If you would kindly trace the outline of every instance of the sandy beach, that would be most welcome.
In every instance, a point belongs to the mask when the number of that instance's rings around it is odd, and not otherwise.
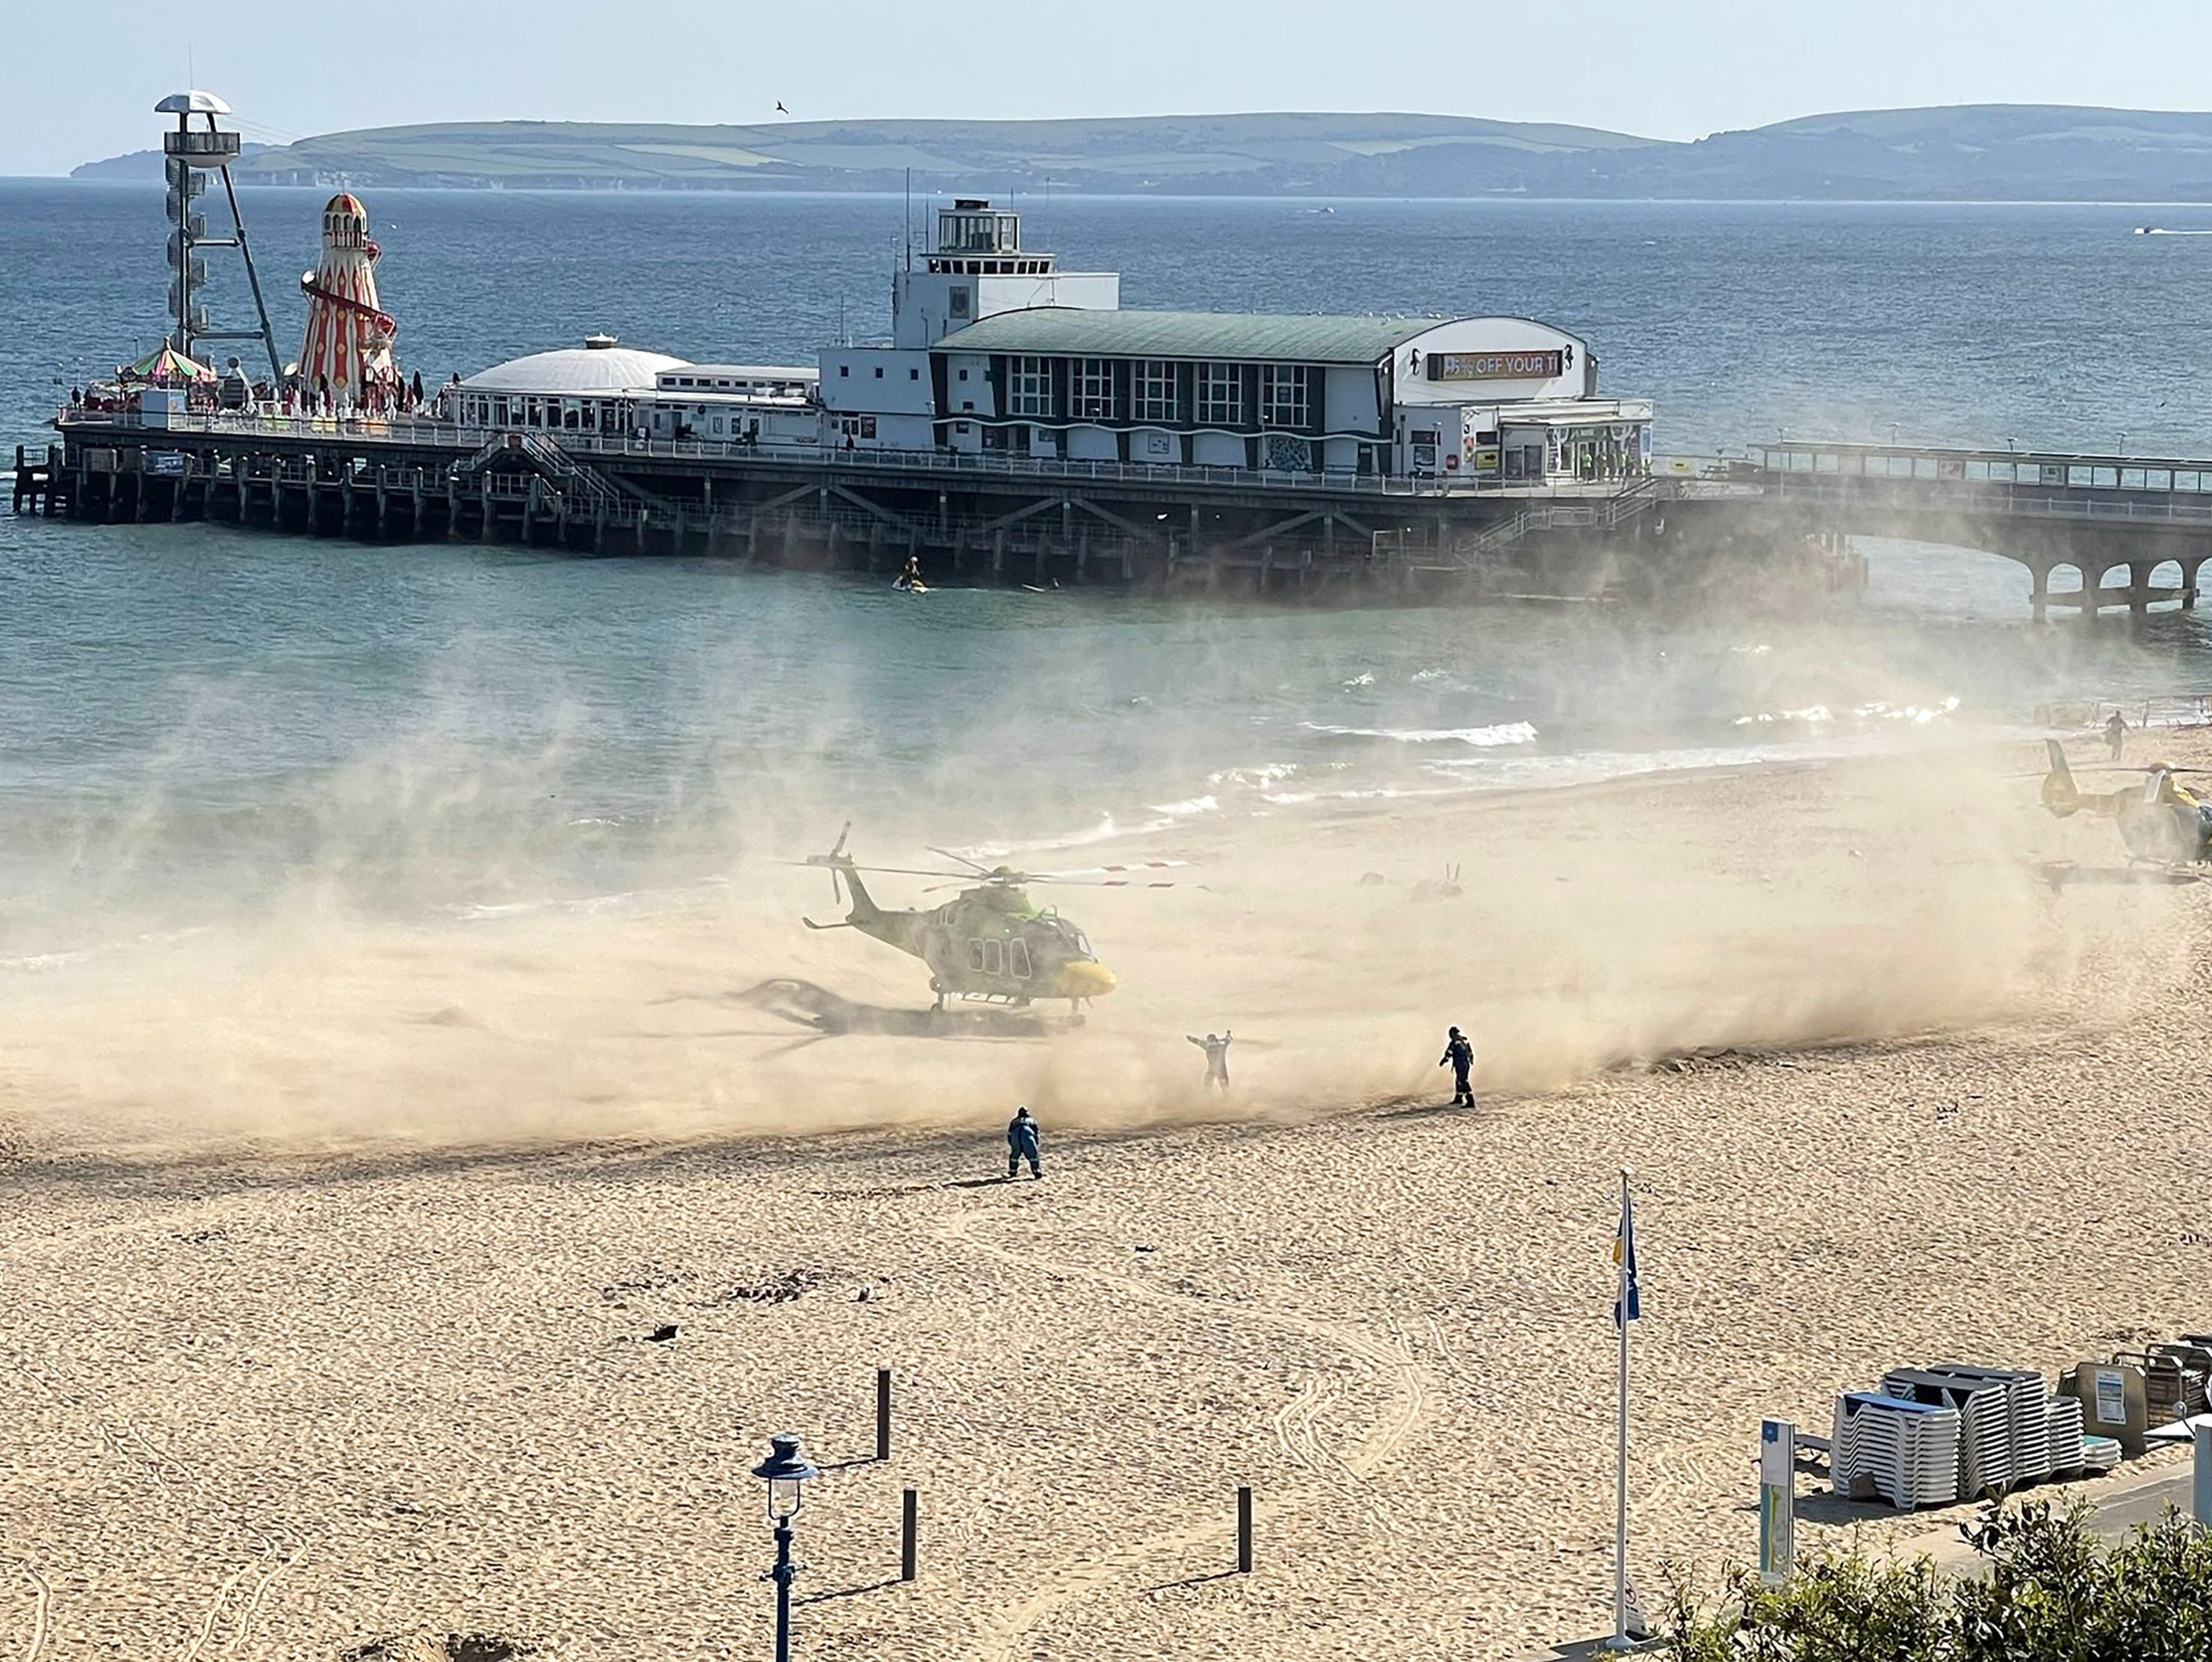
[[[0,1652],[24,1657],[439,1657],[409,1635],[504,1635],[550,1656],[655,1659],[766,1653],[770,1544],[750,1466],[788,1429],[826,1466],[800,1517],[799,1654],[858,1658],[1508,1657],[1607,1626],[1613,1528],[1612,1234],[1620,1168],[1634,1168],[1645,1315],[1636,1333],[1634,1567],[1651,1595],[1668,1561],[1742,1562],[1756,1547],[1752,1462],[1764,1415],[1825,1431],[1832,1398],[1896,1364],[1964,1357],[2045,1369],[2208,1325],[2203,971],[2212,889],[2120,882],[2112,827],[2040,814],[2027,746],[1981,752],[1620,782],[1580,790],[1302,807],[1085,853],[1188,860],[1182,888],[1064,894],[1123,985],[1079,1030],[1049,1036],[977,1022],[922,1033],[917,967],[870,941],[798,927],[829,905],[821,873],[749,866],[708,889],[405,926],[344,917],[306,891],[254,927],[138,943],[11,974],[0,1035],[0,1281],[9,1290],[0,1426]],[[1800,1544],[1925,1531],[1929,1517],[1817,1506]],[[1002,1183],[1004,1121],[1024,1101],[1045,1124],[1045,1180]],[[1450,1021],[1480,1047],[1481,1106],[1455,1113],[1436,1061]],[[1185,1034],[1233,1027],[1235,1091],[1214,1101]],[[1236,1486],[1256,1490],[1256,1571],[1230,1574]],[[900,1490],[921,1490],[921,1576],[896,1582]],[[896,1376],[894,1457],[872,1461],[875,1369]],[[1415,898],[1453,860],[1464,895]],[[2161,748],[2203,764],[2212,743],[2192,734]],[[2036,866],[2063,858],[2081,880],[2055,890]]]

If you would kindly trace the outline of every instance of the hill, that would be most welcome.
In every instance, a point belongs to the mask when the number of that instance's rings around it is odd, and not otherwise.
[[[393,187],[891,190],[908,177],[921,189],[1009,185],[1129,193],[1788,199],[2212,200],[2212,114],[2027,106],[1971,106],[1819,115],[1680,143],[1580,127],[1417,114],[1265,114],[1026,121],[886,120],[711,126],[526,122],[443,124],[328,134],[282,147],[248,147],[240,177],[253,182]],[[159,154],[149,152],[80,167],[76,178],[159,177]]]

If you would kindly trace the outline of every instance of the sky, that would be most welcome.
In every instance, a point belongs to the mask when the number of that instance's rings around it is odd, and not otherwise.
[[[77,163],[157,144],[156,100],[195,82],[226,98],[247,137],[271,142],[368,126],[507,118],[749,124],[792,118],[1069,117],[1299,110],[1417,112],[1571,124],[1679,140],[1826,111],[1996,101],[2202,110],[2212,99],[2202,76],[2204,0],[1465,0],[1430,6],[1398,0],[225,0],[204,6],[171,0],[9,0],[0,9],[0,175],[63,174]]]

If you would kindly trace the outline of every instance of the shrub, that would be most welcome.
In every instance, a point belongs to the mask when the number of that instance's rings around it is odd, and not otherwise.
[[[1707,1599],[1693,1579],[1674,1575],[1663,1654],[1673,1662],[2204,1662],[2212,1658],[2212,1535],[2173,1513],[2108,1547],[2097,1538],[2084,1505],[2057,1512],[2046,1501],[2009,1508],[1993,1503],[1960,1532],[1986,1560],[1985,1574],[1947,1575],[1928,1560],[1883,1564],[1855,1551],[1815,1557],[1781,1589],[1765,1589],[1753,1572],[1733,1569],[1723,1577],[1718,1601]]]

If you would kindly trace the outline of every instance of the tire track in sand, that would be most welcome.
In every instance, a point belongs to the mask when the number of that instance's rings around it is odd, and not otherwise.
[[[1394,1325],[1388,1345],[1357,1326],[1273,1307],[1225,1304],[1091,1266],[1063,1263],[975,1238],[969,1234],[977,1215],[962,1212],[937,1229],[939,1240],[1019,1269],[1087,1280],[1143,1301],[1233,1324],[1245,1324],[1291,1333],[1333,1346],[1390,1381],[1392,1396],[1383,1413],[1349,1455],[1330,1451],[1316,1422],[1323,1407],[1341,1393],[1324,1374],[1309,1374],[1291,1402],[1273,1417],[1277,1439],[1297,1462],[1315,1473],[1316,1489],[1350,1489],[1410,1443],[1429,1416],[1431,1394],[1427,1373]],[[1051,1612],[1093,1592],[1123,1585],[1145,1566],[1229,1532],[1218,1523],[1204,1522],[1156,1533],[1072,1570],[1050,1589],[1038,1591],[1007,1611],[981,1639],[989,1662],[1025,1662],[1024,1638]],[[1259,1517],[1275,1517],[1289,1508],[1291,1496],[1258,1505]],[[1376,1520],[1386,1532],[1395,1532],[1380,1498],[1369,1492]]]
[[[18,1359],[15,1369],[40,1386],[58,1403],[86,1415],[100,1442],[112,1453],[145,1469],[162,1489],[181,1490],[187,1498],[187,1513],[194,1521],[229,1513],[231,1524],[253,1543],[253,1554],[217,1586],[180,1662],[198,1662],[224,1619],[234,1593],[257,1566],[269,1566],[254,1580],[243,1604],[231,1618],[231,1629],[221,1649],[227,1654],[238,1655],[246,1644],[273,1582],[302,1557],[308,1544],[303,1538],[287,1553],[277,1538],[250,1520],[241,1509],[214,1503],[204,1479],[172,1453],[154,1445],[133,1422],[109,1412]]]
[[[52,1588],[35,1563],[27,1556],[10,1555],[21,1566],[33,1585],[34,1597],[30,1641],[21,1659],[21,1662],[39,1662],[47,1643],[50,1633]]]

